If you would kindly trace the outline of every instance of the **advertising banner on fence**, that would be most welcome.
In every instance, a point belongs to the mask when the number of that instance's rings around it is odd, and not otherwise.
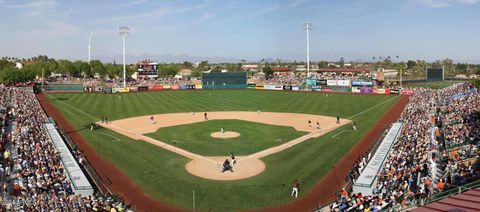
[[[352,86],[371,86],[369,87],[373,86],[373,82],[371,81],[367,81],[353,80],[352,82]]]
[[[321,91],[321,86],[315,85],[317,86],[311,86],[311,91]]]
[[[247,86],[248,89],[255,89],[256,88],[256,84],[252,83],[248,83]]]
[[[195,89],[195,85],[186,85],[188,90],[194,90]]]
[[[351,88],[350,87],[338,86],[332,86],[334,87],[330,87],[332,88],[332,92],[343,93],[347,93],[351,92]]]
[[[147,91],[148,89],[148,87],[146,86],[139,86],[138,89],[138,91]]]
[[[197,89],[202,89],[203,85],[201,84],[197,84],[195,85],[195,89],[199,90]]]
[[[316,82],[318,81],[311,79],[307,79],[306,82],[307,87],[308,86],[312,86],[316,85]]]
[[[127,87],[123,88],[120,88],[119,92],[120,92],[124,93],[129,92],[129,88]]]
[[[292,89],[293,88],[289,85],[284,85],[283,88],[283,90],[287,90],[287,91]]]
[[[400,94],[400,90],[396,89],[390,89],[390,94]]]
[[[129,91],[132,92],[137,92],[138,91],[138,87],[129,87]]]
[[[402,89],[401,91],[401,95],[413,95],[414,94],[414,90],[406,89]]]
[[[327,87],[323,88],[322,87],[321,92],[331,93],[332,91],[332,89]]]
[[[385,89],[381,88],[377,88],[379,89],[375,89],[378,91],[375,93],[380,94],[386,94],[386,93]]]
[[[360,93],[360,87],[353,87],[351,88],[352,92],[353,93]]]
[[[172,89],[171,88],[171,86],[169,85],[163,85],[163,89],[166,90]]]
[[[264,89],[264,85],[256,85],[256,88],[254,89],[263,90]]]
[[[95,90],[93,91],[98,92],[102,92],[103,90],[103,88],[101,87],[95,87]]]
[[[183,90],[187,90],[187,88],[188,90],[187,85],[179,85],[180,89]]]
[[[112,88],[112,93],[116,93],[120,92],[121,91],[119,90],[123,88]]]
[[[365,94],[372,94],[373,92],[373,88],[371,87],[361,87],[360,89],[360,93]]]
[[[292,90],[295,91],[299,91],[299,87],[297,86],[292,86]]]
[[[112,93],[112,88],[104,88],[103,91],[105,93]]]
[[[330,86],[350,86],[350,80],[327,80],[327,85]]]
[[[164,89],[165,88],[161,85],[157,85],[149,87],[150,90],[156,91],[160,91]]]
[[[327,80],[317,80],[317,85],[327,85]]]
[[[170,86],[170,89],[173,90],[179,90],[180,88],[180,86],[178,85],[174,85]]]
[[[385,94],[390,94],[390,89],[386,88],[388,89],[385,89]]]
[[[281,85],[264,85],[264,89],[267,90],[283,90],[283,86]]]

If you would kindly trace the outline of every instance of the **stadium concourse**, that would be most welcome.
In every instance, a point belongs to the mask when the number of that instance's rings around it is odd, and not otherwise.
[[[0,86],[2,138],[0,144],[0,152],[2,156],[0,164],[1,202],[0,209],[8,211],[124,211],[125,207],[121,200],[100,195],[79,195],[75,193],[73,184],[61,157],[62,153],[55,146],[44,127],[48,120],[35,96],[31,87],[20,88]],[[78,163],[82,164],[82,159],[73,152]]]
[[[458,84],[441,90],[421,89],[416,90],[399,121],[404,123],[404,127],[398,139],[390,150],[382,168],[376,176],[377,180],[371,195],[348,190],[339,191],[337,201],[330,206],[332,211],[376,211],[389,209],[404,210],[413,208],[439,196],[451,189],[455,189],[480,179],[480,166],[478,162],[480,139],[480,96],[478,89],[468,84]],[[368,152],[361,157],[353,168],[349,176],[354,183],[362,172],[369,168],[369,163],[372,153]],[[480,202],[479,195],[466,195],[473,204]],[[462,208],[462,205],[449,205],[448,209]],[[479,209],[468,206],[465,211]],[[433,209],[434,204],[423,209]],[[445,203],[452,201],[439,201]]]

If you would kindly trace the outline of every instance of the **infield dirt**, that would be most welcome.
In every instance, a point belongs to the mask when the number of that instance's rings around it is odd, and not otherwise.
[[[262,112],[234,111],[223,111],[221,112],[208,112],[207,116],[203,113],[177,113],[150,115],[123,119],[114,121],[107,123],[97,122],[98,125],[112,130],[136,140],[141,140],[173,152],[192,160],[184,166],[188,173],[205,179],[216,180],[236,180],[243,179],[255,176],[261,173],[267,168],[264,162],[260,160],[261,158],[284,150],[309,139],[320,136],[346,124],[350,123],[350,120],[344,119],[340,119],[340,123],[336,123],[335,117],[308,114],[292,113]],[[222,172],[224,160],[229,159],[229,155],[208,157],[193,153],[177,147],[173,144],[169,144],[144,135],[144,134],[156,132],[159,128],[196,123],[209,120],[227,120],[229,119],[235,119],[266,124],[292,127],[299,131],[310,132],[305,135],[280,145],[263,150],[247,156],[241,156],[236,158],[237,162],[233,168],[234,172]],[[317,129],[317,121],[318,121],[320,129]]]

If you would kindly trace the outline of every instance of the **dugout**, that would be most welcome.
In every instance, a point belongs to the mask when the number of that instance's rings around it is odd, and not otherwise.
[[[243,89],[247,87],[247,73],[245,72],[229,72],[225,73],[203,73],[202,76],[202,89]]]

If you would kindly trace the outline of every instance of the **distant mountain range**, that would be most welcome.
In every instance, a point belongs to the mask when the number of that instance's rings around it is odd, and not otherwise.
[[[159,55],[144,54],[140,55],[126,55],[126,63],[136,63],[143,60],[148,59],[160,63],[181,63],[185,61],[189,61],[190,62],[195,63],[203,61],[209,61],[209,63],[238,63],[242,61],[242,59],[235,58],[217,57],[211,57],[193,56],[184,54],[172,55]],[[117,55],[113,56],[102,56],[95,58],[100,60],[105,63],[112,63],[114,60],[117,64],[122,63],[123,59],[122,60],[122,55]]]
[[[194,63],[205,61],[209,61],[209,63],[239,63],[243,60],[239,58],[232,58],[216,56],[210,57],[199,56],[195,56],[184,54],[170,55],[172,54],[158,55],[147,54],[135,55],[130,55],[126,54],[126,62],[129,64],[136,63],[143,60],[148,59],[160,63],[183,63],[184,61],[188,61]],[[100,56],[92,58],[94,59],[98,59],[105,63],[111,63],[114,61],[118,64],[122,63],[122,55],[116,55],[114,56]],[[467,63],[476,64],[480,64],[480,60],[464,59],[462,60],[455,60],[455,62]],[[376,61],[361,59],[355,59],[353,60],[348,60],[345,62],[353,62],[357,63],[370,62],[376,62]],[[270,63],[275,63],[278,61],[273,58],[264,58],[264,61]],[[248,63],[257,63],[261,61],[261,59],[254,60],[248,59],[245,61]],[[295,60],[279,59],[283,62],[292,62]],[[435,60],[427,60],[427,62],[432,62]],[[333,60],[326,60],[331,62]],[[299,62],[301,60],[296,60]],[[317,60],[313,62],[318,62]]]

